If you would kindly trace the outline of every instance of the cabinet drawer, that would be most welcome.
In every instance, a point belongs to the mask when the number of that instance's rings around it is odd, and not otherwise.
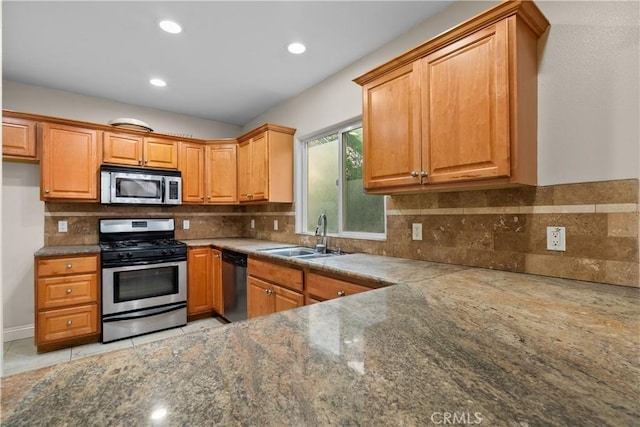
[[[90,273],[96,273],[98,270],[98,255],[92,255],[90,256],[66,257],[64,258],[38,259],[37,271],[38,277],[67,274]]]
[[[249,258],[248,263],[248,274],[257,277],[259,277],[268,281],[302,292],[303,288],[303,272],[300,270],[263,261]]]
[[[326,300],[344,296],[352,295],[358,293],[371,290],[370,288],[358,285],[341,280],[328,277],[313,273],[308,273],[306,277],[307,293],[316,297]]]
[[[66,339],[86,335],[98,333],[98,317],[97,304],[91,304],[89,305],[65,309],[49,310],[38,313],[38,343]]]
[[[38,287],[37,292],[39,309],[46,309],[64,306],[93,303],[97,302],[97,294],[98,290],[97,283],[97,274],[88,274],[68,276],[42,278],[38,279]]]

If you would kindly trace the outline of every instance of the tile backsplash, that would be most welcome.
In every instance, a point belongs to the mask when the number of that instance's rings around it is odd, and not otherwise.
[[[638,210],[639,180],[618,180],[614,181],[547,186],[387,196],[387,239],[383,241],[329,238],[329,249],[338,247],[347,252],[360,252],[567,278],[629,286],[639,286],[638,234],[640,226]],[[50,245],[97,243],[97,219],[112,216],[173,216],[176,220],[176,235],[179,240],[221,237],[247,237],[314,246],[315,236],[295,234],[294,204],[276,204],[245,206],[183,206],[166,208],[116,207],[90,204],[45,203],[45,244]],[[566,228],[566,252],[551,252],[546,249],[546,226],[561,226]],[[422,223],[423,241],[411,241],[411,227],[412,223]],[[68,220],[69,233],[57,233],[57,220]],[[190,230],[182,230],[183,219],[190,220]],[[273,221],[278,220],[278,231],[273,230]]]

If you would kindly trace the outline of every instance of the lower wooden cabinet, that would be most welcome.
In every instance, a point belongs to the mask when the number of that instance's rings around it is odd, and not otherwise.
[[[342,280],[325,276],[315,273],[310,272],[305,275],[307,298],[308,303],[312,303],[355,294],[371,290],[370,288]]]
[[[223,301],[221,277],[221,254],[219,250],[206,247],[188,248],[187,271],[188,269],[187,286],[187,315],[192,318],[196,316],[200,316],[210,314],[214,311],[222,315],[223,314]]]
[[[98,341],[100,332],[99,288],[99,259],[97,254],[89,255],[35,258],[35,339],[38,352],[67,347],[81,343]]]
[[[251,318],[299,307],[304,306],[303,285],[303,271],[294,268],[259,260],[250,257],[248,261],[247,297],[248,305],[248,318]]]

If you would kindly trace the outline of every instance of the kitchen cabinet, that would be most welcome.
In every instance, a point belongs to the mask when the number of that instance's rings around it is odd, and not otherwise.
[[[261,127],[239,138],[238,157],[238,197],[240,202],[270,202],[293,203],[293,139],[294,129],[268,124]]]
[[[98,197],[99,153],[101,132],[91,129],[45,122],[42,126],[41,135],[42,139],[41,178],[41,199],[45,201],[60,200],[92,201],[97,203]]]
[[[303,285],[303,271],[294,268],[264,261],[249,257],[248,262],[247,297],[248,305],[247,309],[249,318],[260,316],[299,307],[304,306]]]
[[[537,40],[550,24],[533,2],[504,2],[356,79],[363,89],[363,170],[365,190],[370,193],[389,194],[429,189],[438,190],[521,185],[535,185],[537,181],[537,124]]]
[[[178,169],[178,142],[171,140],[155,137],[146,137],[141,135],[110,132],[104,132],[103,147],[103,155],[102,159],[104,163],[108,163],[122,165],[172,169]]]
[[[208,144],[205,149],[205,188],[206,198],[205,203],[210,204],[233,204],[238,202],[237,173],[238,173],[237,158],[238,145],[236,143]]]
[[[183,189],[183,203],[228,204],[237,203],[237,143],[229,143],[205,145],[196,143],[180,142],[180,169],[182,173]]]
[[[36,140],[37,122],[30,120],[12,117],[3,116],[2,123],[2,151],[3,159],[37,162],[38,158],[37,145]]]
[[[221,254],[219,250],[206,247],[188,248],[187,269],[187,314],[190,319],[209,315],[214,311],[222,315],[223,313],[223,301],[221,271]]]
[[[343,280],[318,274],[309,271],[305,276],[307,299],[307,303],[315,303],[320,301],[333,299],[371,290],[370,288]]]
[[[202,144],[182,142],[180,144],[179,169],[182,174],[182,199],[183,203],[204,203],[204,198],[205,148]]]
[[[35,258],[35,339],[38,352],[73,346],[82,343],[99,341],[100,328],[98,298],[100,293],[99,284],[99,262],[97,253],[90,255]]]

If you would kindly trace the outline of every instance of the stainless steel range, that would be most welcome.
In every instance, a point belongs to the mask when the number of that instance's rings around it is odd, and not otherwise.
[[[101,249],[102,293],[102,343],[108,342],[161,330],[185,325],[187,321],[186,301],[187,259],[187,251],[186,244],[175,240],[175,224],[173,218],[133,219],[121,219],[100,219],[99,224],[99,237]]]

